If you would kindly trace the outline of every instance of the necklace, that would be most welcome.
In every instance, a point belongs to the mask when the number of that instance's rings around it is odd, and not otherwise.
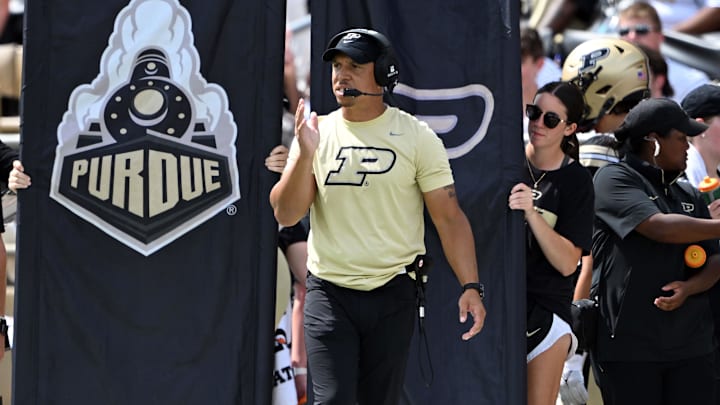
[[[539,184],[543,179],[547,173],[547,171],[543,172],[538,179],[536,179],[532,169],[532,167],[528,159],[526,157],[526,161],[529,173],[533,182],[533,189],[537,190],[537,188]]]

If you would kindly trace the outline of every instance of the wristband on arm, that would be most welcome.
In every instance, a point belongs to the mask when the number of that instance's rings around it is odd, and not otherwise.
[[[468,289],[472,289],[476,290],[479,294],[481,299],[484,299],[485,293],[484,286],[482,283],[476,282],[470,282],[472,283],[467,283],[463,285],[461,295]]]

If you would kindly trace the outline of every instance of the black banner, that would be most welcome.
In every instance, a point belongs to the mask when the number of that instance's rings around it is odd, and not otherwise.
[[[33,185],[19,193],[14,378],[14,404],[270,404],[273,365],[276,226],[267,198],[276,177],[264,168],[264,157],[280,140],[285,4],[282,0],[243,1],[237,0],[79,0],[71,2],[36,0],[26,3],[25,54],[21,157]]]
[[[430,0],[391,2],[383,0],[312,1],[312,107],[322,114],[337,108],[330,86],[330,65],[322,62],[321,55],[332,35],[348,28],[365,27],[380,31],[389,38],[399,59],[400,83],[387,101],[425,120],[442,138],[450,156],[460,202],[473,227],[481,281],[486,284],[486,306],[488,313],[484,330],[469,342],[463,342],[460,337],[470,324],[459,324],[457,302],[461,289],[444,258],[437,234],[428,219],[426,237],[428,253],[436,259],[428,285],[426,325],[430,364],[422,341],[415,333],[405,386],[405,404],[526,404],[525,377],[525,288],[524,229],[521,216],[507,209],[508,192],[521,176],[523,165],[518,3],[510,1],[478,1],[441,2]]]

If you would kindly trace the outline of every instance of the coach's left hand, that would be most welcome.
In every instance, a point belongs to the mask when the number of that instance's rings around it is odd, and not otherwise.
[[[462,335],[462,340],[468,340],[478,334],[483,329],[486,312],[485,308],[479,293],[473,289],[468,289],[463,292],[459,299],[458,306],[459,304],[460,315],[459,319],[461,323],[466,323],[468,312],[473,316],[474,323],[470,330]]]

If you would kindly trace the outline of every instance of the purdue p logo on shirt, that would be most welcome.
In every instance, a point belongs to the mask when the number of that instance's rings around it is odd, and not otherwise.
[[[368,174],[380,174],[388,172],[394,165],[396,158],[395,152],[389,149],[370,147],[341,147],[336,157],[339,163],[337,168],[329,172],[325,181],[325,185],[347,185],[362,186]]]

